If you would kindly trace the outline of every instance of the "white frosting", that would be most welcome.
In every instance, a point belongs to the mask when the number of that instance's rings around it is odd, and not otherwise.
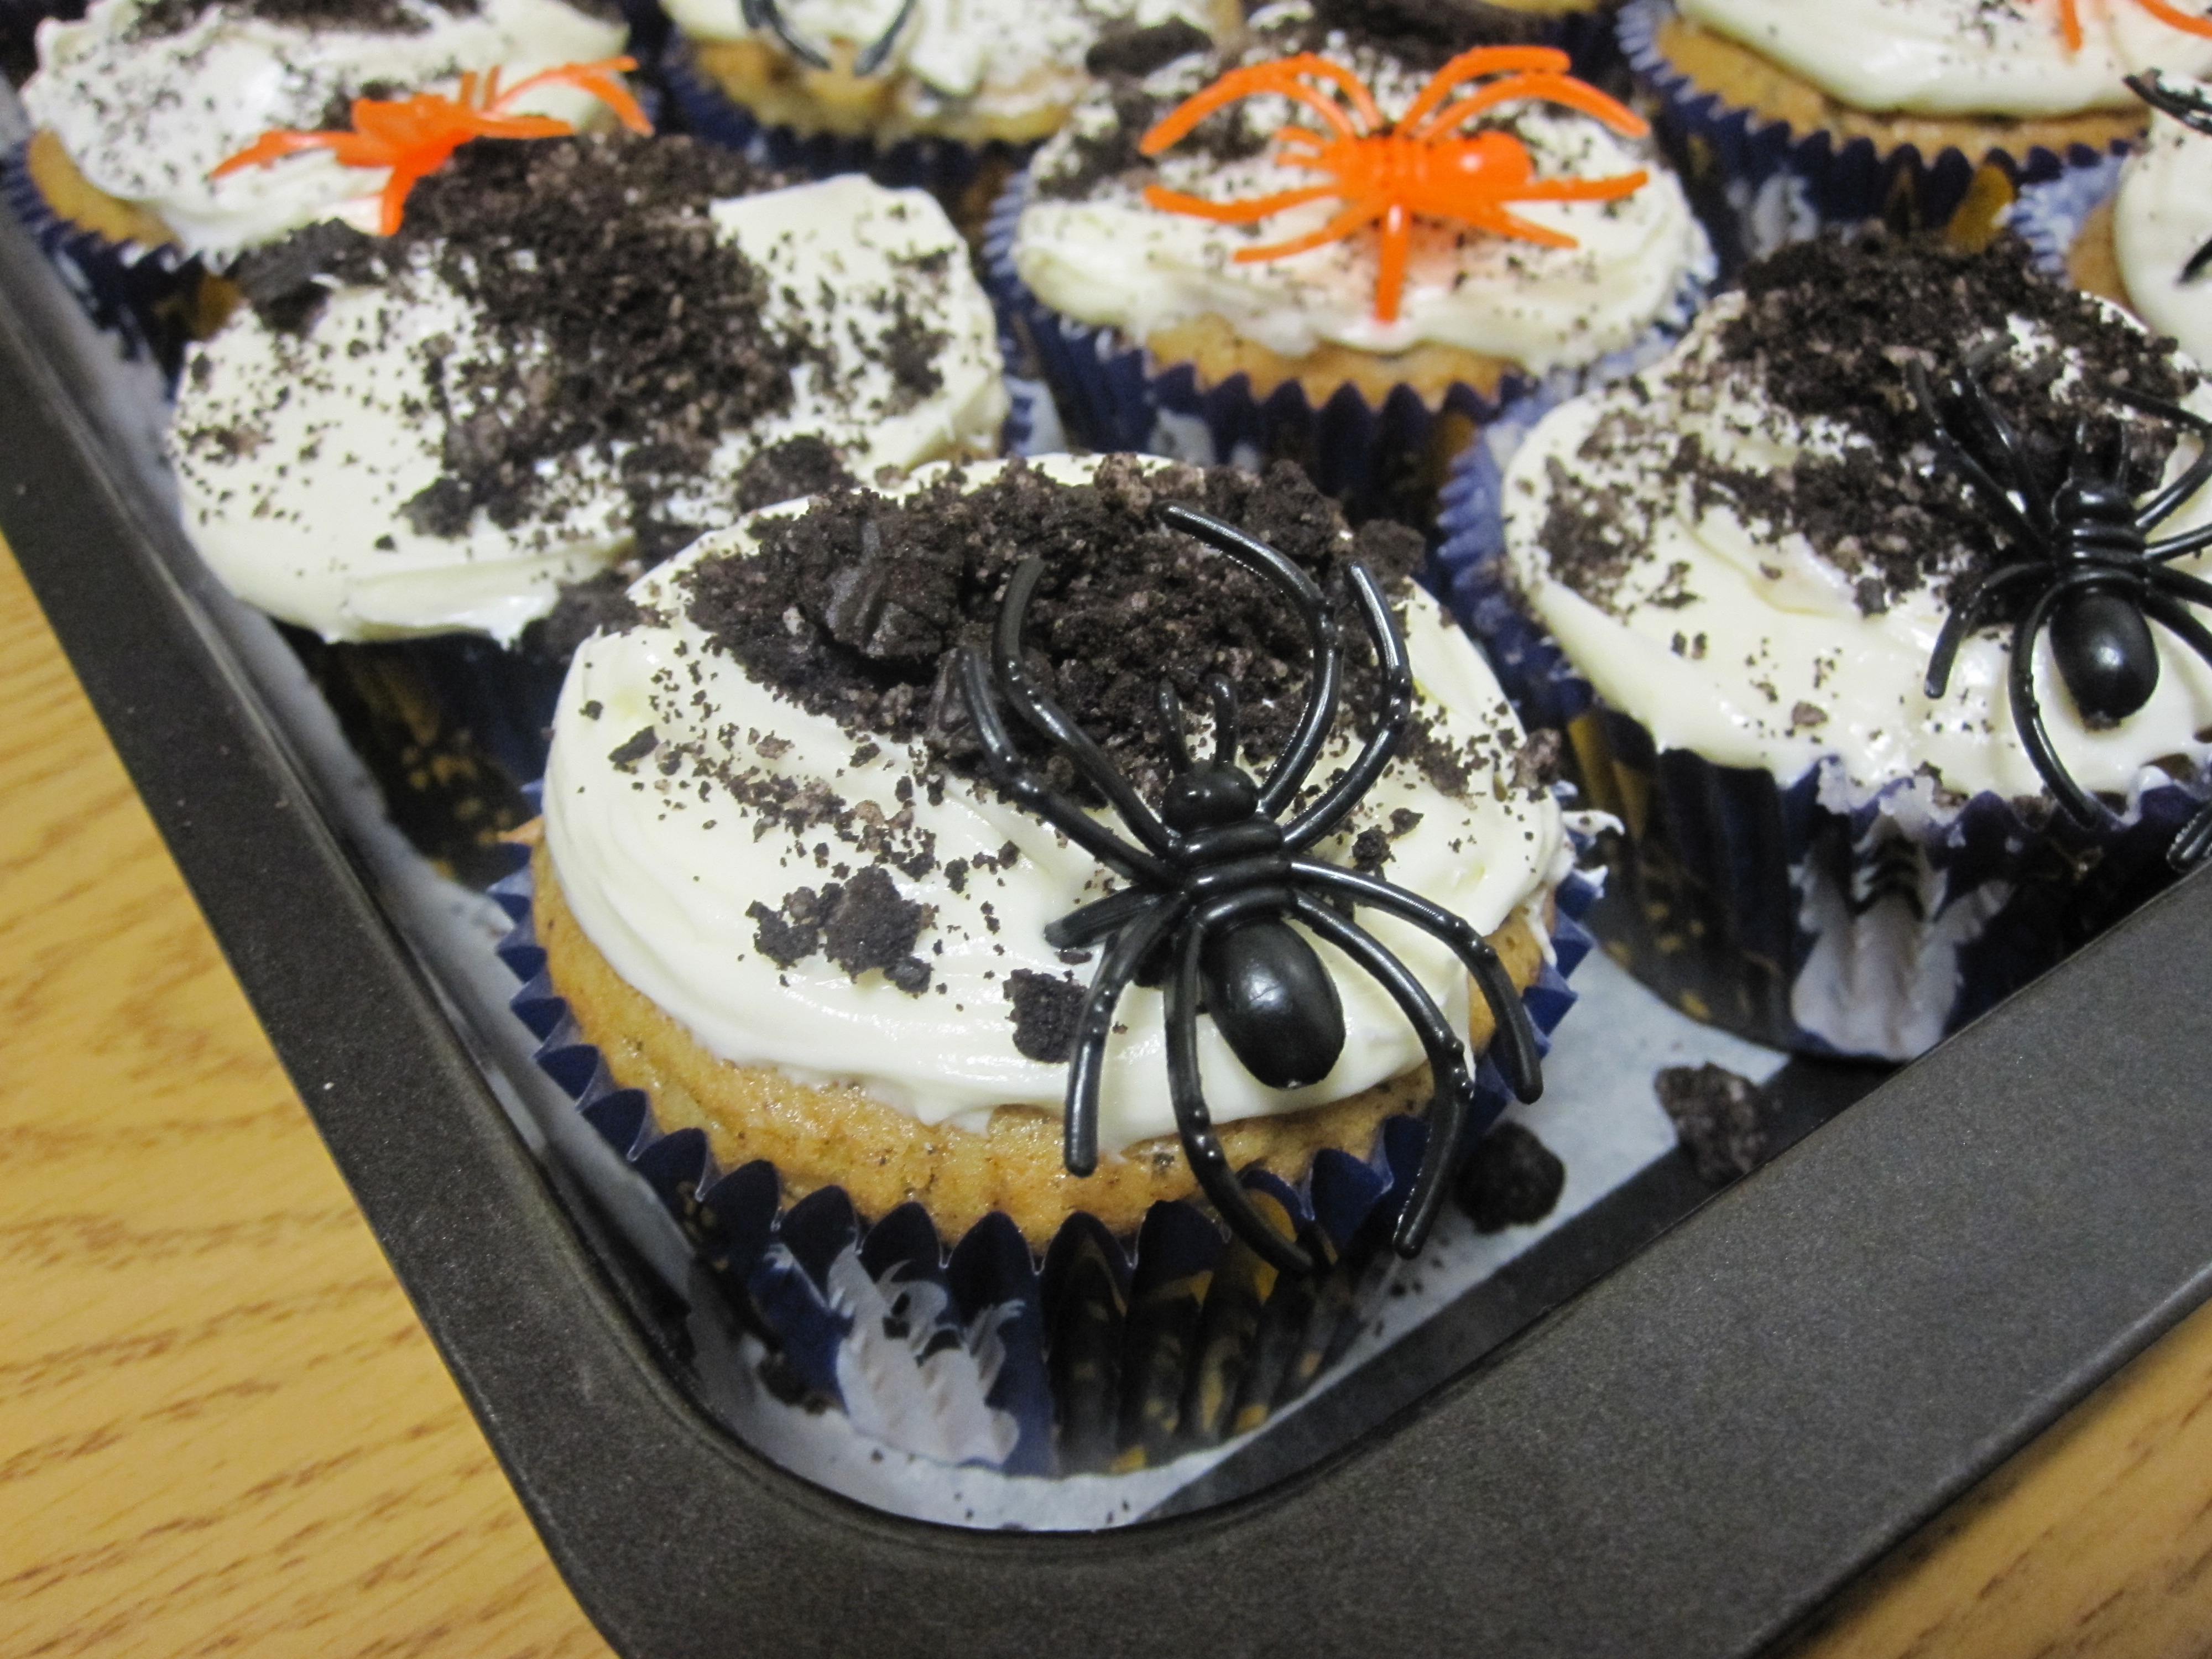
[[[1634,408],[1671,449],[1679,435],[1692,435],[1722,464],[1780,471],[1805,453],[1836,454],[1869,441],[1826,420],[1802,422],[1715,370],[1717,335],[1743,302],[1733,294],[1714,301],[1674,355],[1643,374],[1559,406],[1536,426],[1511,461],[1506,477],[1506,526],[1512,569],[1536,613],[1604,699],[1647,726],[1662,747],[1686,749],[1723,766],[1766,769],[1785,783],[1826,763],[1823,799],[1838,810],[1925,769],[1951,791],[2034,797],[2045,788],[2017,734],[2006,689],[2010,629],[1984,627],[1963,643],[1945,696],[1929,700],[1923,684],[1948,607],[1933,586],[1891,596],[1887,611],[1862,615],[1850,578],[1794,532],[1778,539],[1720,504],[1698,514],[1683,483],[1637,501],[1653,515],[1638,557],[1610,607],[1600,607],[1553,574],[1541,540],[1554,463],[1603,492],[1647,492],[1647,481],[1581,453],[1584,440],[1607,411]],[[2212,668],[2156,626],[2161,664],[2160,686],[2143,709],[2105,732],[2087,730],[2053,666],[2047,632],[2038,647],[2036,690],[2047,727],[2064,764],[2087,789],[2128,794],[2145,764],[2166,755],[2204,756],[2198,733],[2212,727]],[[2162,536],[2212,519],[2212,490],[2167,520]],[[1889,460],[1899,471],[1934,463],[1924,452]],[[2212,562],[2199,555],[2174,568],[2212,574]],[[2212,393],[2200,387],[2191,405],[2212,413]],[[2196,452],[2185,442],[2172,463],[2178,471]]]
[[[804,1081],[848,1079],[927,1123],[953,1121],[980,1131],[1001,1103],[1060,1109],[1066,1072],[1018,1053],[1004,988],[1012,971],[1070,972],[1042,939],[1044,926],[1103,890],[1098,864],[989,788],[951,778],[936,804],[915,788],[908,819],[896,787],[926,771],[924,750],[892,744],[858,764],[853,736],[754,682],[686,618],[677,579],[696,561],[746,550],[753,520],[711,538],[632,590],[640,603],[664,607],[666,623],[589,640],[578,653],[559,701],[544,797],[547,842],[566,897],[583,930],[622,977],[678,1019],[710,1051],[737,1064],[777,1066]],[[763,764],[757,738],[790,740],[772,763],[777,774],[824,782],[856,809],[933,836],[938,868],[921,878],[893,876],[901,894],[935,912],[915,949],[933,970],[931,988],[909,996],[871,970],[856,981],[817,955],[782,970],[757,950],[748,907],[831,878],[821,866],[840,857],[865,861],[826,827],[763,832],[750,810],[684,767],[672,779],[647,763],[624,772],[610,754],[648,726],[664,744],[699,744],[745,768]],[[1389,769],[1354,816],[1356,830],[1411,808],[1422,821],[1394,841],[1385,874],[1492,931],[1549,887],[1570,857],[1556,803],[1477,778],[1467,801],[1443,796],[1408,764]],[[1201,1074],[1216,1121],[1279,1112],[1348,1096],[1420,1064],[1423,1052],[1394,1004],[1364,975],[1319,945],[1343,997],[1348,1033],[1342,1060],[1322,1083],[1290,1094],[1267,1091],[1241,1067],[1207,1021],[1201,1024]],[[1407,638],[1424,708],[1451,739],[1500,732],[1509,752],[1521,739],[1493,678],[1473,644],[1418,590],[1408,602]],[[1133,988],[1121,1000],[1102,1096],[1101,1146],[1115,1149],[1175,1130],[1166,1089],[1162,993]],[[1460,1030],[1469,1011],[1466,974],[1449,951],[1425,934],[1364,909],[1361,922],[1402,957]],[[976,872],[955,892],[944,863],[993,854],[1011,840],[1021,854],[1012,868]],[[1040,465],[1062,480],[1085,479],[1096,463],[1050,458]],[[1315,772],[1324,780],[1349,750],[1340,735]],[[1334,862],[1350,862],[1343,836],[1316,850]]]
[[[1606,177],[1649,171],[1649,182],[1620,201],[1510,203],[1514,214],[1577,240],[1565,250],[1419,219],[1397,320],[1376,321],[1377,236],[1371,228],[1289,258],[1232,264],[1239,249],[1286,241],[1326,225],[1346,204],[1332,198],[1289,210],[1253,225],[1230,225],[1146,205],[1143,176],[1108,178],[1075,201],[1034,192],[1019,221],[1012,256],[1022,280],[1049,307],[1087,324],[1115,327],[1134,339],[1209,314],[1224,319],[1241,336],[1293,358],[1328,342],[1382,354],[1431,342],[1498,357],[1540,374],[1562,365],[1580,366],[1637,342],[1669,309],[1688,276],[1711,272],[1711,252],[1675,179],[1644,143],[1620,139],[1592,118],[1554,106],[1526,103],[1503,112],[1531,152],[1537,177]],[[1275,165],[1270,153],[1225,163],[1187,141],[1158,158],[1160,185],[1222,204],[1315,185],[1322,175]],[[1107,93],[1091,95],[1034,164],[1038,180],[1073,169],[1081,141],[1111,131],[1118,118]],[[1386,116],[1407,107],[1426,78],[1367,51],[1328,52],[1363,76]],[[1221,62],[1194,53],[1160,70],[1145,83],[1164,113],[1214,78]],[[1246,101],[1248,130],[1268,134],[1297,114],[1290,100],[1264,96]],[[1280,55],[1265,46],[1246,54],[1250,62]],[[1256,21],[1300,15],[1280,6]]]
[[[305,338],[270,331],[249,312],[191,356],[181,381],[173,445],[187,529],[216,574],[248,603],[337,640],[468,629],[507,641],[552,606],[561,584],[588,574],[629,552],[628,501],[615,457],[580,456],[548,514],[502,527],[479,509],[462,538],[430,537],[410,527],[399,509],[443,475],[443,421],[424,415],[433,368],[445,358],[465,359],[481,338],[471,305],[422,260],[394,289],[341,289]],[[825,437],[858,477],[993,447],[1006,407],[992,311],[969,270],[963,244],[937,204],[921,191],[887,191],[857,174],[714,204],[716,227],[769,275],[766,319],[778,331],[803,326],[832,364],[800,363],[787,410],[725,436],[692,495],[659,505],[669,518],[703,527],[732,519],[738,470],[758,450],[799,434]],[[899,398],[880,345],[893,321],[870,296],[913,285],[916,258],[939,254],[939,290],[914,289],[919,310],[947,337],[934,359],[941,386],[911,403]]]
[[[2078,0],[2084,44],[2069,54],[2060,30],[2058,0],[1676,0],[1683,15],[1792,70],[1844,104],[1863,111],[1942,115],[2056,116],[2132,106],[2136,101],[2122,78],[2155,67],[2191,74],[2212,70],[2212,41],[2160,21],[2134,0]],[[2180,0],[2183,10],[2202,10],[2190,0]]]
[[[1072,103],[1091,82],[1083,59],[1107,21],[1125,20],[1143,27],[1179,18],[1200,29],[1211,27],[1206,0],[1109,0],[1103,5],[1079,0],[915,0],[915,11],[902,27],[879,74],[893,82],[896,109],[922,125],[952,113],[1010,117]],[[784,16],[794,33],[819,46],[840,40],[861,46],[875,41],[897,16],[901,0],[783,0]],[[668,0],[665,9],[680,30],[696,40],[722,42],[757,36],[744,21],[741,0]],[[774,34],[763,29],[757,38],[774,42]]]
[[[2112,230],[2118,264],[2128,297],[2139,315],[2155,331],[2175,337],[2185,351],[2200,362],[2212,361],[2212,272],[2183,282],[2181,271],[2212,234],[2212,193],[2205,188],[2212,174],[2212,140],[2162,113],[2154,113],[2143,149],[2126,163],[2113,209]]]
[[[257,245],[323,218],[339,217],[373,231],[387,169],[347,167],[319,151],[211,179],[212,170],[271,130],[321,130],[332,101],[349,100],[370,83],[453,94],[462,71],[501,68],[507,85],[545,67],[617,56],[626,33],[620,23],[592,17],[558,0],[482,0],[475,15],[456,15],[420,2],[410,6],[425,21],[421,33],[316,29],[266,21],[218,3],[182,32],[141,38],[133,33],[149,0],[94,0],[81,22],[44,21],[38,34],[40,68],[21,91],[33,125],[53,131],[85,178],[102,191],[157,213],[188,252],[227,252]],[[536,88],[511,106],[514,112],[551,115],[580,126],[603,122],[606,106],[574,87]]]

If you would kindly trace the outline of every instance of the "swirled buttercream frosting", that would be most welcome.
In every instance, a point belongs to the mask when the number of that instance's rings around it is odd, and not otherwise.
[[[1199,506],[1271,542],[1323,582],[1354,630],[1341,573],[1358,556],[1382,577],[1410,647],[1419,694],[1411,735],[1346,827],[1319,855],[1382,873],[1491,931],[1519,912],[1534,917],[1570,855],[1551,790],[1478,650],[1410,580],[1421,538],[1394,526],[1348,532],[1333,506],[1286,465],[1264,477],[1119,458],[933,469],[890,490],[846,490],[760,512],[647,576],[630,592],[633,612],[580,647],[560,699],[544,797],[546,847],[576,922],[612,968],[724,1060],[780,1068],[800,1082],[848,1081],[923,1122],[981,1129],[1001,1103],[1060,1109],[1066,1033],[1090,971],[1046,945],[1045,925],[1112,885],[1103,867],[988,783],[951,671],[956,647],[987,643],[1006,576],[1024,556],[1048,562],[1027,636],[1064,706],[1153,800],[1166,760],[1151,709],[1163,675],[1197,708],[1206,675],[1225,673],[1239,689],[1248,766],[1265,764],[1294,723],[1306,683],[1307,638],[1286,606],[1228,561],[1158,526],[1151,508],[1168,498]],[[1344,1001],[1348,1037],[1336,1070],[1310,1089],[1276,1093],[1256,1082],[1202,1019],[1201,1073],[1218,1122],[1342,1099],[1421,1064],[1421,1048],[1394,1004],[1371,981],[1319,944]],[[1123,999],[1105,1073],[1100,1146],[1109,1151],[1171,1133],[1160,991],[1137,987]],[[1470,1014],[1466,974],[1437,939],[1363,911],[1461,1030]],[[1348,653],[1345,697],[1313,787],[1339,770],[1373,714],[1375,667],[1363,650]]]
[[[2114,251],[2128,302],[2150,327],[2174,337],[2185,352],[2200,362],[2212,359],[2212,274],[2184,275],[2194,258],[2212,237],[2212,194],[2204,188],[2212,166],[2212,137],[2162,112],[2154,112],[2142,147],[2125,165],[2112,212]],[[2179,88],[2212,97],[2212,86],[2177,81]]]
[[[415,191],[403,232],[387,240],[325,225],[255,253],[238,271],[255,304],[186,363],[171,442],[188,532],[217,575],[250,604],[337,639],[468,629],[508,640],[552,607],[562,586],[626,560],[642,568],[748,508],[801,492],[792,480],[860,477],[993,447],[1006,405],[993,320],[957,233],[932,198],[848,176],[784,189],[733,155],[684,140],[592,137],[470,146]]]
[[[1859,110],[1952,116],[2048,117],[2134,106],[2124,77],[2156,67],[2186,72],[2212,71],[2212,40],[2174,27],[2133,0],[2079,4],[2081,45],[2069,48],[2062,31],[2058,0],[1838,0],[1813,5],[1801,0],[1676,0],[1683,15],[1783,64],[1839,101]]]
[[[344,167],[325,152],[290,156],[280,166],[210,177],[216,167],[270,131],[344,127],[352,99],[434,91],[453,95],[464,72],[503,69],[508,82],[559,64],[603,59],[620,52],[626,34],[615,6],[544,0],[334,0],[325,5],[284,0],[94,0],[80,22],[46,21],[39,32],[40,69],[21,92],[34,125],[54,133],[82,176],[106,193],[152,211],[190,252],[232,253],[331,216],[374,230],[386,170]],[[586,126],[604,121],[605,106],[577,88],[551,85],[526,93],[514,108]]]
[[[1662,745],[1793,781],[1817,764],[1833,767],[1841,801],[1918,777],[1938,807],[1983,791],[2033,799],[2045,787],[2018,735],[2007,692],[2012,617],[2002,613],[1967,637],[1942,697],[1923,689],[1939,632],[1961,584],[2025,554],[1930,445],[1929,418],[1909,391],[1905,366],[1917,362],[1940,380],[1972,366],[2052,489],[2076,421],[2097,441],[2125,442],[2138,491],[2196,457],[2197,441],[2107,396],[2112,386],[2212,407],[2195,368],[2110,304],[2037,277],[2009,245],[1975,257],[1879,241],[1852,247],[1829,240],[1784,250],[1748,270],[1742,290],[1717,299],[1672,356],[1637,376],[1561,405],[1539,423],[1512,459],[1506,477],[1506,528],[1512,571],[1528,602],[1604,700],[1644,724]],[[2203,759],[2212,720],[2212,668],[2156,629],[2161,679],[2148,704],[2119,725],[2092,730],[2054,671],[2047,633],[2036,647],[2036,694],[2063,763],[2086,787],[2125,796],[2145,767],[2164,759],[2185,775]],[[2199,495],[2160,528],[2166,535],[2212,518],[2212,497]]]
[[[1377,320],[1377,235],[1371,228],[1285,258],[1234,264],[1239,251],[1318,232],[1346,207],[1333,197],[1289,208],[1257,223],[1227,223],[1147,206],[1148,185],[1225,203],[1315,187],[1316,174],[1278,164],[1271,138],[1287,122],[1313,118],[1276,94],[1249,98],[1206,118],[1190,136],[1150,160],[1137,147],[1155,123],[1228,69],[1311,51],[1352,71],[1389,118],[1404,112],[1455,50],[1496,42],[1471,27],[1457,35],[1374,34],[1338,7],[1318,10],[1295,0],[1255,15],[1249,40],[1231,52],[1190,52],[1142,76],[1115,76],[1094,90],[1036,157],[1012,252],[1022,282],[1057,313],[1145,342],[1175,326],[1216,317],[1243,337],[1292,359],[1332,344],[1384,355],[1429,344],[1460,349],[1537,372],[1583,364],[1634,343],[1674,307],[1687,277],[1710,269],[1710,251],[1677,183],[1643,143],[1622,139],[1590,116],[1536,101],[1504,104],[1481,119],[1525,144],[1537,177],[1590,179],[1650,172],[1644,185],[1616,201],[1514,201],[1513,214],[1575,243],[1559,247],[1418,218],[1396,320]]]

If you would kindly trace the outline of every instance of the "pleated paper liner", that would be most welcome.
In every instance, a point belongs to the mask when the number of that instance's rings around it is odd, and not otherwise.
[[[1243,1182],[1328,1268],[1310,1279],[1280,1275],[1192,1202],[1155,1204],[1130,1246],[1083,1213],[1066,1221],[1037,1262],[1012,1221],[996,1212],[948,1243],[916,1203],[865,1225],[842,1188],[821,1188],[784,1208],[778,1172],[763,1160],[723,1172],[698,1128],[662,1133],[642,1091],[619,1088],[550,981],[532,922],[532,877],[519,855],[516,871],[491,890],[515,922],[499,952],[521,981],[514,1011],[542,1041],[536,1058],[603,1138],[659,1193],[739,1321],[763,1347],[760,1379],[788,1402],[841,1409],[865,1437],[935,1462],[1035,1476],[1134,1472],[1255,1429],[1303,1395],[1340,1356],[1387,1289],[1395,1262],[1387,1236],[1419,1162],[1425,1126],[1410,1116],[1386,1121],[1372,1162],[1325,1150],[1296,1189],[1255,1167]],[[1596,896],[1590,882],[1574,875],[1557,890],[1553,957],[1523,999],[1545,1042],[1576,999],[1565,979],[1592,943],[1575,919]],[[1470,1140],[1489,1130],[1510,1100],[1503,1080],[1486,1060]]]
[[[2093,167],[2070,169],[2060,177],[2024,188],[2005,217],[2007,224],[2027,246],[2033,263],[2042,274],[2125,304],[2126,297],[2112,241],[2110,211],[2119,185],[2125,158],[2111,155]]]
[[[1242,373],[1212,387],[1202,386],[1190,364],[1158,365],[1115,329],[1081,324],[1049,308],[1022,283],[1013,259],[1014,234],[1030,187],[1026,173],[1010,181],[990,216],[981,246],[985,283],[1000,311],[1009,369],[1048,386],[1067,441],[1091,451],[1153,453],[1201,465],[1232,464],[1256,469],[1284,458],[1296,461],[1356,522],[1379,515],[1425,526],[1451,459],[1475,433],[1534,397],[1554,399],[1633,372],[1663,356],[1701,306],[1713,272],[1709,269],[1688,271],[1667,313],[1634,344],[1585,365],[1537,375],[1509,375],[1492,396],[1465,382],[1453,385],[1434,408],[1409,386],[1396,386],[1377,408],[1347,384],[1316,408],[1296,380],[1259,398]]]
[[[50,205],[32,174],[27,141],[0,155],[0,198],[33,237],[97,327],[118,339],[127,356],[151,358],[173,386],[189,342],[210,331],[219,314],[210,313],[210,276],[202,261],[186,257],[174,246],[149,246],[136,242],[119,242],[63,217]]]
[[[2153,768],[2140,775],[2119,825],[2094,830],[1985,792],[1961,804],[1938,802],[1926,781],[1911,776],[1856,799],[1831,762],[1785,782],[1763,769],[1719,767],[1687,750],[1663,749],[1632,715],[1604,706],[1537,622],[1522,611],[1506,581],[1499,483],[1514,430],[1490,434],[1462,458],[1445,491],[1439,564],[1454,612],[1484,647],[1525,725],[1565,733],[1566,772],[1585,805],[1613,815],[1623,830],[1599,839],[1609,878],[1588,920],[1608,952],[1684,1012],[1769,1046],[1809,1054],[1902,1060],[1917,1055],[2049,968],[2175,879],[2165,853],[2212,782],[2202,776],[2184,787]]]
[[[388,816],[415,848],[462,884],[480,890],[507,871],[511,856],[502,839],[537,813],[527,786],[544,774],[550,720],[567,665],[473,635],[458,634],[384,641],[329,642],[310,631],[279,623],[277,629],[307,669],[353,749],[378,782]]]
[[[1641,83],[1658,101],[1655,128],[1713,238],[1725,272],[1790,241],[1808,239],[1824,229],[1878,222],[1900,232],[1940,228],[1978,246],[2021,190],[2080,169],[2095,168],[2124,147],[2069,146],[2063,154],[2039,145],[2016,155],[1998,148],[1974,158],[1953,147],[1929,157],[1908,143],[1884,153],[1864,136],[1839,142],[1826,131],[1805,134],[1699,89],[1667,59],[1658,43],[1662,27],[1675,14],[1672,0],[1628,0],[1617,21],[1620,49]]]

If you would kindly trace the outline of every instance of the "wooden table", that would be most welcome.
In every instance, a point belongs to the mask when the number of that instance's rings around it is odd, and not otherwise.
[[[608,1651],[560,1581],[314,1133],[15,568],[0,561],[0,1656],[184,1656],[545,1659]],[[1849,1594],[1791,1659],[2207,1654],[2212,1641],[2212,1309],[2196,1316]]]

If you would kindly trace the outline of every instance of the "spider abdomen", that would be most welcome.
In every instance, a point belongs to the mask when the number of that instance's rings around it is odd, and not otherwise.
[[[2069,692],[2084,717],[2094,724],[2109,724],[2125,719],[2143,707],[2155,690],[2160,678],[2160,655],[2138,599],[2118,587],[2092,586],[2066,596],[2055,608],[2049,625],[2054,660]]]
[[[1319,1082],[1334,1068],[1345,1044],[1342,1005],[1334,981],[1307,940],[1281,920],[1264,917],[1227,925],[1206,938],[1200,965],[1207,1010],[1239,1061],[1261,1082],[1274,1089],[1292,1089]]]

